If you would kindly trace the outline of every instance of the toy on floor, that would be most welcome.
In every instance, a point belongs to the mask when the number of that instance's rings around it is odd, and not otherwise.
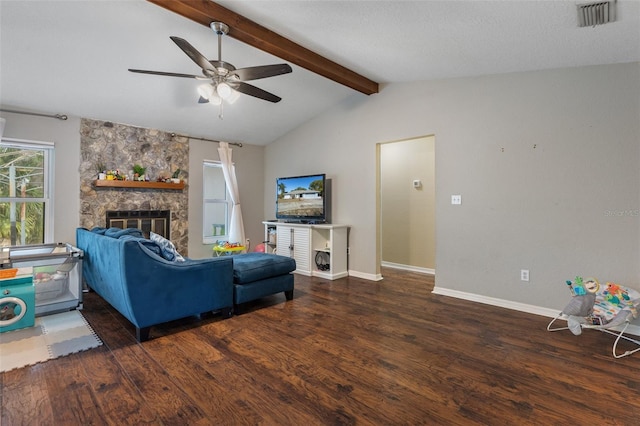
[[[584,281],[582,277],[576,277],[573,282],[568,280],[566,282],[569,287],[573,297],[563,310],[562,314],[567,317],[568,325],[569,329],[573,334],[578,335],[582,333],[581,318],[586,318],[592,316],[597,292],[600,288],[600,284],[596,278],[590,278]]]
[[[592,328],[618,336],[612,349],[614,357],[619,358],[639,351],[640,347],[631,351],[627,351],[621,355],[616,355],[616,347],[620,338],[633,342],[640,346],[640,342],[623,335],[632,320],[638,317],[638,310],[640,306],[640,292],[608,281],[605,286],[601,286],[597,279],[593,278],[584,279],[578,275],[573,281],[565,281],[573,297],[558,316],[552,320],[547,327],[547,331],[556,331],[569,329],[574,335],[581,335],[583,328]],[[552,324],[559,318],[567,319],[567,327],[551,328]],[[618,333],[609,330],[620,326],[624,328]]]

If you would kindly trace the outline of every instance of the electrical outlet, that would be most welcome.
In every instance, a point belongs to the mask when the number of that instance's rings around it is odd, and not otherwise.
[[[460,205],[461,203],[461,195],[452,195],[451,198],[451,204],[454,205]]]
[[[522,269],[521,272],[521,281],[529,282],[529,270]]]

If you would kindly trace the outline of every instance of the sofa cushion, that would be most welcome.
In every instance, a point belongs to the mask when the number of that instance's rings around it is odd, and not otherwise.
[[[172,261],[177,261],[181,262],[185,261],[184,257],[179,254],[174,244],[169,240],[154,232],[150,232],[150,240],[158,244],[162,253],[161,255],[164,259]]]
[[[117,239],[125,241],[133,240],[156,255],[168,261],[174,262],[178,261],[180,262],[184,262],[187,260],[181,256],[179,261],[178,259],[172,251],[164,249],[157,241],[155,241],[134,235],[123,235]]]
[[[243,284],[278,276],[288,274],[296,269],[296,264],[293,258],[273,254],[261,253],[247,253],[233,256],[233,275],[235,284]]]
[[[116,239],[126,235],[126,236],[130,236],[142,238],[143,237],[142,230],[135,228],[128,228],[124,229],[113,227],[105,230],[104,235],[109,237],[116,238]]]

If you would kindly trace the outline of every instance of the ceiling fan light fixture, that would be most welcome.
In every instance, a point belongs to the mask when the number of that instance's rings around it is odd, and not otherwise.
[[[214,94],[214,89],[211,84],[204,84],[199,86],[197,90],[199,95],[203,98],[209,100]]]
[[[216,90],[216,91],[219,97],[223,99],[227,99],[232,95],[233,91],[230,86],[226,83],[222,82],[217,85]]]
[[[232,94],[226,100],[227,103],[230,104],[234,104],[240,97],[240,92],[239,92],[236,90],[232,90]]]
[[[223,100],[214,90],[210,98],[209,99],[209,103],[217,106],[222,104]]]

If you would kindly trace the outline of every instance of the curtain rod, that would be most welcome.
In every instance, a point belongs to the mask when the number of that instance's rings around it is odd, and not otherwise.
[[[177,136],[180,137],[184,137],[190,139],[194,139],[204,141],[219,143],[223,141],[208,139],[206,138],[196,137],[185,135],[178,134],[174,133],[169,133],[172,138]],[[243,147],[243,143],[233,142],[228,142],[229,145],[234,145],[239,147]]]
[[[67,120],[69,116],[62,114],[49,114],[29,112],[15,110],[5,109],[0,109],[1,112],[4,112],[21,114],[51,118],[55,118],[61,120]],[[178,134],[174,133],[170,133],[170,137],[174,137],[178,136],[187,138],[218,143],[222,142],[221,141],[204,138]],[[228,142],[229,144],[234,146],[243,147],[243,143],[233,142]]]
[[[63,114],[50,114],[38,113],[22,111],[6,109],[0,109],[1,112],[5,112],[12,113],[29,115],[36,116],[51,118],[55,118],[63,121],[68,119],[68,116]]]

